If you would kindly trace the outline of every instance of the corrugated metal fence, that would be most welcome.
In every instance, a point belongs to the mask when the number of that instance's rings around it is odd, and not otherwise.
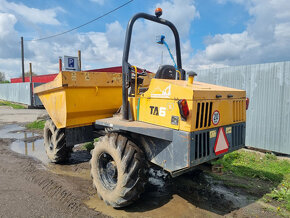
[[[30,83],[28,82],[24,83],[10,83],[0,84],[0,99],[24,104],[31,105],[30,92]],[[35,93],[34,98],[33,106],[41,106],[42,104],[40,100],[36,94]],[[36,87],[42,84],[43,83],[33,83],[34,87]]]
[[[250,99],[250,105],[247,114],[246,146],[249,146],[273,151],[283,153],[290,154],[290,61],[282,62],[262,64],[230,67],[226,68],[202,70],[197,71],[198,76],[196,78],[197,81],[205,82],[220,85],[246,90],[247,95]]]

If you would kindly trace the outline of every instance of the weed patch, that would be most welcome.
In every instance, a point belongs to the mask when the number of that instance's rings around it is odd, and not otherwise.
[[[98,142],[99,140],[99,138],[95,138],[94,141],[94,142],[89,142],[85,144],[84,144],[83,148],[90,152],[90,151],[94,149],[94,143],[95,142]]]
[[[286,160],[280,160],[273,154],[269,154],[263,155],[254,152],[252,153],[244,151],[237,151],[227,154],[222,158],[216,161],[213,161],[212,164],[222,164],[224,168],[222,169],[226,172],[228,172],[244,178],[253,178],[258,179],[270,182],[275,187],[271,189],[270,193],[266,193],[262,199],[266,202],[271,202],[278,205],[285,210],[290,211],[290,161]]]
[[[264,201],[269,202],[273,201],[273,200],[277,201],[281,203],[282,207],[289,211],[290,211],[290,175],[287,175],[286,177],[277,188],[274,188],[271,192],[271,193],[266,194],[265,198],[264,196]]]
[[[44,120],[37,120],[33,122],[26,125],[27,128],[32,129],[43,129],[46,121]]]

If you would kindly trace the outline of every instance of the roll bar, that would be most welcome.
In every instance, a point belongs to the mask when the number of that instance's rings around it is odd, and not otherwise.
[[[185,77],[185,73],[182,69],[181,53],[180,46],[180,41],[179,34],[176,28],[173,23],[164,19],[149,14],[143,13],[138,13],[132,17],[127,26],[125,41],[123,53],[122,66],[122,102],[123,100],[122,107],[122,117],[125,121],[129,119],[128,97],[128,91],[131,74],[130,64],[128,63],[129,55],[131,40],[133,26],[136,20],[140,18],[142,18],[158,23],[168,26],[172,31],[174,35],[175,39],[176,50],[177,66],[178,70],[183,73],[182,74],[182,78],[184,81]]]

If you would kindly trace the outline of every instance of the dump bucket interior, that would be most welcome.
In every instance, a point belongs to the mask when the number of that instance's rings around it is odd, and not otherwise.
[[[34,92],[37,93],[46,110],[57,128],[67,128],[91,125],[95,120],[110,117],[119,109],[122,104],[122,73],[106,72],[95,72],[73,71],[61,71],[58,75],[52,82],[47,83],[35,88]],[[143,86],[148,86],[150,81],[154,74],[149,74],[144,79]]]

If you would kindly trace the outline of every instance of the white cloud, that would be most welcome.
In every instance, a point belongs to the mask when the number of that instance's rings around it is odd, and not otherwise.
[[[33,65],[36,73],[52,73],[57,72],[57,60],[59,56],[68,55],[76,55],[78,50],[82,51],[83,64],[84,68],[88,67],[92,68],[118,66],[122,64],[122,58],[126,26],[122,27],[118,20],[106,25],[106,32],[95,32],[67,34],[63,36],[52,39],[54,40],[27,42],[27,49],[33,52],[32,59]],[[130,55],[130,63],[151,70],[156,70],[161,62],[161,53],[163,50],[164,58],[163,64],[167,63],[172,64],[166,48],[156,43],[156,36],[162,34],[166,34],[166,39],[170,46],[173,53],[175,53],[174,43],[171,31],[166,27],[151,22],[141,21],[137,21],[134,27]],[[194,1],[187,0],[185,1],[178,0],[164,1],[160,4],[155,5],[163,8],[163,17],[173,22],[177,27],[182,38],[188,38],[191,23],[199,15],[194,5]],[[192,51],[189,40],[184,40],[181,44],[183,53],[183,57],[189,58]],[[153,7],[149,13],[155,12]]]
[[[14,28],[14,24],[15,26],[17,20],[15,16],[13,14],[5,13],[0,13],[0,37],[3,41],[6,37],[7,39],[10,35],[10,34],[15,32]]]
[[[17,21],[16,17],[12,14],[6,13],[1,13],[0,11],[0,58],[14,58],[16,57],[18,52],[19,52],[18,47],[17,47],[19,39],[17,39],[17,33],[14,28],[14,24],[15,25]]]
[[[102,5],[104,4],[104,0],[89,0],[91,1],[99,4]]]
[[[6,77],[6,79],[10,79],[14,77],[17,77],[21,75],[21,61],[20,59],[10,58],[0,58],[0,72],[4,72]]]
[[[192,22],[200,16],[193,0],[163,0],[148,11],[152,14],[156,7],[161,7],[163,11],[162,18],[168,19],[175,24],[180,33],[183,67],[188,70],[200,68],[216,67],[286,60],[290,60],[290,5],[287,0],[217,0],[220,4],[225,4],[230,1],[245,7],[251,17],[244,31],[232,34],[219,34],[205,37],[205,49],[197,52],[193,57],[193,46],[188,38],[195,36],[189,36],[192,29]],[[58,72],[58,57],[65,55],[77,55],[77,50],[81,50],[84,69],[88,69],[121,65],[126,27],[116,21],[106,25],[106,30],[102,32],[72,33],[48,40],[29,42],[25,42],[25,66],[27,70],[28,62],[32,62],[34,71],[39,74],[54,73]],[[26,5],[0,0],[0,70],[9,73],[8,77],[19,76],[21,68],[20,61],[20,52],[19,35],[15,28],[15,24],[21,19],[40,24],[48,24],[55,25],[59,24],[57,17],[58,8],[43,10],[27,7]],[[173,64],[165,47],[156,43],[156,36],[164,34],[173,54],[175,54],[174,41],[171,31],[167,28],[154,23],[140,20],[136,22],[133,33],[129,63],[155,71],[161,63],[161,55],[163,51],[163,64]],[[100,5],[104,1],[99,1]]]
[[[290,47],[290,5],[288,0],[271,0],[267,1],[261,0],[217,0],[218,3],[225,4],[229,2],[237,3],[246,8],[251,17],[245,30],[241,33],[227,34],[219,34],[212,36],[208,36],[205,41],[206,47],[204,51],[200,51],[192,58],[191,65],[199,68],[199,64],[203,68],[207,65],[210,67],[215,64],[228,65],[238,65],[290,60],[290,55],[289,51]]]
[[[123,49],[123,45],[125,36],[125,31],[121,25],[118,21],[116,21],[112,23],[106,25],[106,37],[108,40],[110,44],[110,46],[115,47],[117,47]]]
[[[259,43],[249,36],[247,32],[245,30],[245,32],[238,34],[219,34],[207,40],[209,42],[208,45],[205,50],[205,56],[210,60],[218,62],[219,61],[225,61],[229,60],[229,61],[243,58],[243,51],[247,51],[255,49],[257,49],[259,45]]]
[[[168,27],[162,25],[147,21],[137,21],[133,31],[132,44],[130,58],[130,62],[135,64],[138,66],[143,66],[151,70],[156,71],[158,67],[161,63],[161,56],[163,51],[163,64],[173,64],[165,47],[156,43],[156,36],[161,35],[165,35],[167,43],[168,43],[173,54],[175,57],[175,46],[174,39],[173,35],[171,31]],[[160,7],[163,9],[163,13],[162,18],[166,19],[172,22],[177,28],[179,32],[181,41],[182,57],[188,57],[192,51],[190,44],[188,40],[189,33],[193,20],[199,17],[199,13],[195,6],[194,1],[190,0],[171,0],[169,1],[163,1],[157,4],[150,9],[149,13],[153,14],[152,13],[156,7]]]
[[[195,18],[199,18],[200,16],[199,12],[197,10],[195,5],[195,1],[191,0],[174,0],[170,1],[164,1],[161,3],[157,4],[155,8],[157,7],[161,7],[163,9],[163,13],[162,18],[167,19],[173,23],[178,28],[179,34],[180,34],[182,38],[188,37],[189,31],[191,27],[192,22]],[[151,8],[152,12],[154,11],[153,7],[152,9]]]
[[[286,22],[286,23],[277,24],[275,27],[274,33],[274,37],[278,40],[280,41],[281,40],[289,41],[290,39],[290,22]]]
[[[56,15],[57,17],[57,12],[64,12],[63,8],[58,7],[50,9],[46,9],[42,10],[35,8],[31,8],[21,3],[19,3],[9,2],[5,0],[0,0],[0,12],[7,12],[12,13],[31,23],[38,24],[58,25],[61,23],[57,20]]]

